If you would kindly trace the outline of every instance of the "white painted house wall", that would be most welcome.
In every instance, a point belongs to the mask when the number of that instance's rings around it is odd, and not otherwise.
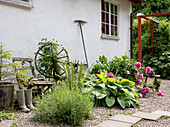
[[[33,4],[34,8],[30,9],[23,7],[2,2],[0,2],[0,42],[6,43],[6,49],[13,50],[13,55],[23,57],[34,57],[34,53],[37,51],[38,43],[42,38],[48,38],[48,40],[54,39],[58,40],[58,42],[63,44],[67,48],[72,50],[69,54],[71,60],[78,60],[85,61],[84,53],[83,48],[81,37],[80,30],[76,23],[74,23],[74,20],[79,19],[85,20],[89,23],[83,26],[83,30],[85,39],[87,53],[88,59],[90,64],[96,61],[100,55],[104,55],[109,58],[116,56],[120,57],[122,54],[123,56],[125,51],[129,57],[130,39],[130,29],[129,31],[130,23],[129,19],[130,17],[131,7],[131,3],[127,0],[112,0],[119,3],[119,40],[105,39],[101,38],[101,0],[33,0]]]

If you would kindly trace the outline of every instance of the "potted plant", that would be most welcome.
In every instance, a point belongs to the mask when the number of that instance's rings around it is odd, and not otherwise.
[[[11,50],[6,50],[5,51],[4,46],[1,41],[0,48],[0,109],[4,109],[11,108],[13,107],[14,93],[14,80],[17,72],[14,70],[14,66],[17,66],[17,63],[15,63],[11,62],[12,56]]]

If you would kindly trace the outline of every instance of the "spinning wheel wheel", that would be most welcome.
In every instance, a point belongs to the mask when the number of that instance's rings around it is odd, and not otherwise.
[[[69,61],[69,57],[67,52],[65,48],[58,44],[53,42],[48,42],[45,40],[47,42],[40,42],[39,45],[40,46],[38,51],[36,52],[35,59],[35,66],[37,70],[39,73],[47,78],[54,78],[56,81],[59,80],[64,73],[64,70],[62,64]]]

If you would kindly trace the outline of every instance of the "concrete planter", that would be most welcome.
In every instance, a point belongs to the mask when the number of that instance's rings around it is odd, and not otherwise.
[[[14,85],[13,85],[10,83],[5,83],[5,85],[3,84],[2,86],[0,83],[0,110],[6,109],[13,108],[14,96]]]

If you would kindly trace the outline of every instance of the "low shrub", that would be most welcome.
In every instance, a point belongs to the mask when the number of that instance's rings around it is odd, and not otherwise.
[[[96,61],[96,63],[92,68],[91,73],[94,74],[99,74],[101,72],[107,72],[105,73],[112,72],[114,74],[118,75],[122,77],[130,80],[135,81],[136,73],[137,72],[134,67],[135,65],[135,61],[132,59],[131,61],[128,56],[122,56],[122,58],[119,58],[115,56],[112,60],[108,61],[106,57],[105,56],[101,56],[98,58],[100,59]]]
[[[85,118],[89,118],[91,114],[92,106],[93,108],[93,103],[90,95],[88,94],[84,94],[78,89],[71,89],[67,86],[63,86],[62,88],[60,87],[54,89],[53,92],[46,94],[43,95],[41,100],[39,97],[37,103],[37,108],[38,110],[34,112],[35,114],[33,118],[33,120],[38,121],[41,123],[44,122],[50,122],[50,123],[59,125],[64,124],[69,124],[73,126],[78,125],[82,125]]]
[[[91,112],[93,105],[93,100],[92,95],[88,93],[86,94],[81,91],[83,85],[82,85],[84,78],[84,73],[82,68],[82,64],[80,65],[80,69],[76,71],[73,66],[73,64],[72,63],[69,67],[68,64],[65,64],[64,71],[65,69],[66,75],[65,73],[66,79],[58,83],[52,91],[52,92],[47,93],[42,95],[42,99],[39,97],[37,101],[37,108],[38,110],[34,112],[34,115],[33,120],[41,122],[50,122],[50,123],[59,125],[68,124],[74,126],[78,125],[82,125],[85,118],[90,118],[92,112]]]
[[[93,93],[91,94],[95,97],[95,101],[96,105],[106,106],[110,107],[117,103],[123,108],[129,107],[134,106],[132,107],[136,107],[136,105],[140,104],[139,97],[138,99],[138,95],[135,91],[135,90],[134,86],[135,82],[119,77],[113,77],[115,76],[111,73],[106,74],[102,72],[101,73],[96,75],[99,76],[88,81],[86,81],[85,86],[83,90],[84,93]]]

